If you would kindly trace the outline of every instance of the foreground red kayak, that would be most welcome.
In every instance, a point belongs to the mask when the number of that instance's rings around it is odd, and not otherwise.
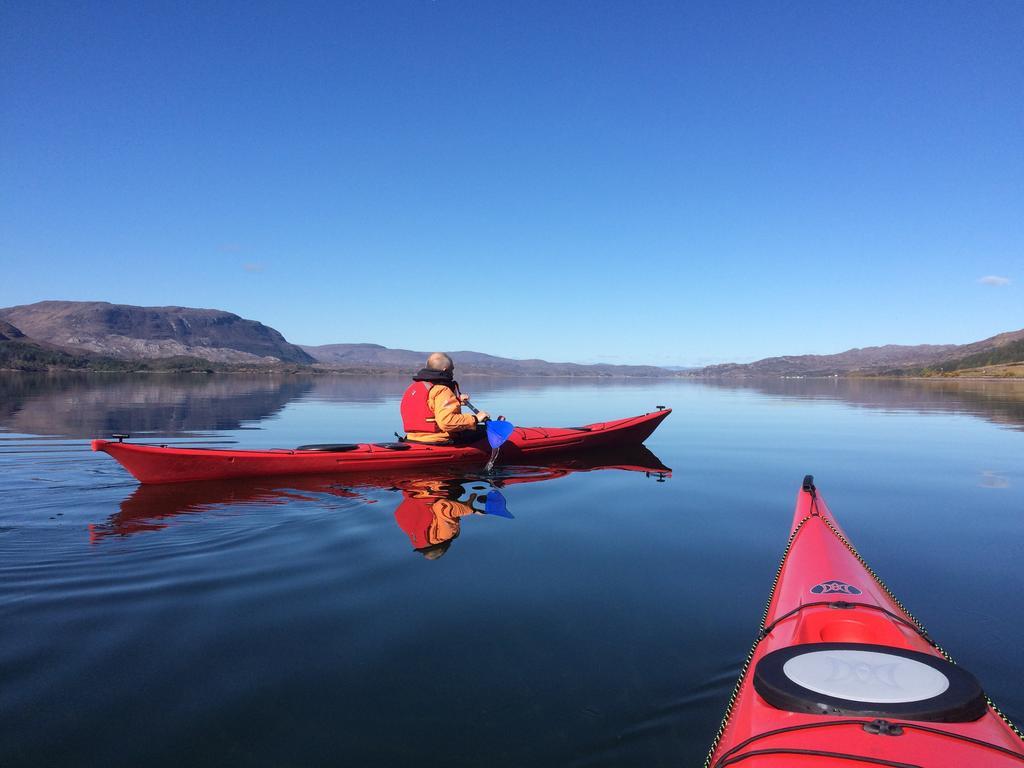
[[[996,709],[970,673],[955,665],[856,553],[817,492],[809,475],[799,493],[791,535],[775,582],[757,641],[750,653],[705,766],[716,768],[741,764],[745,768],[821,768],[825,766],[982,767],[1024,766],[1024,741],[1019,731]]]
[[[491,450],[486,440],[463,446],[440,446],[406,442],[314,445],[294,449],[232,450],[146,445],[104,440],[92,440],[92,450],[106,452],[117,460],[140,482],[150,484],[282,475],[391,471],[450,464],[485,464],[490,457]],[[642,444],[672,410],[661,409],[640,416],[567,428],[544,428],[516,427],[501,449],[501,462],[507,464],[528,464],[550,456],[598,448],[611,448]]]

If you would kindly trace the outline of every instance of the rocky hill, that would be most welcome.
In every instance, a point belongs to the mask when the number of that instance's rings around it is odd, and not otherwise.
[[[178,307],[144,307],[95,302],[44,301],[33,304],[0,309],[0,321],[11,324],[33,340],[81,353],[86,352],[119,359],[149,359],[179,357],[199,358],[219,363],[313,363],[313,359],[298,346],[288,343],[279,332],[261,323],[219,310]]]
[[[25,335],[15,326],[8,322],[0,320],[0,341],[11,341],[20,339],[24,339]]]
[[[980,341],[962,345],[918,345],[914,346],[892,345],[851,349],[834,355],[808,355],[773,357],[746,364],[725,364],[709,366],[687,374],[692,376],[711,377],[796,376],[899,375],[920,375],[960,367],[959,361],[970,358],[972,366],[995,355],[993,359],[1006,360],[1014,356],[1017,342],[1024,340],[1024,329],[997,335]]]
[[[17,327],[6,321],[0,319],[0,370],[25,370],[29,371],[46,370],[50,368],[73,369],[95,368],[106,370],[109,363],[116,362],[95,354],[77,350],[67,349],[45,342],[39,342],[28,337]]]

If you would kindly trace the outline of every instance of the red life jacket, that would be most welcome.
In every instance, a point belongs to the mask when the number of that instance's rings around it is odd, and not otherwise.
[[[435,385],[430,382],[414,381],[405,392],[401,401],[400,409],[405,433],[437,433],[441,431],[436,422],[433,411],[428,403],[430,390]]]
[[[434,516],[432,508],[435,499],[431,497],[421,498],[405,495],[395,512],[396,521],[401,529],[409,536],[413,549],[421,549],[437,542],[431,541],[430,528],[434,521]]]

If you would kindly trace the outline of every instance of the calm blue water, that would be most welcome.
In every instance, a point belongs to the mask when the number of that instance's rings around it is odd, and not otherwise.
[[[391,437],[404,380],[360,378],[0,376],[0,765],[153,766],[419,765],[428,766],[699,766],[754,634],[788,530],[797,486],[808,471],[862,554],[950,653],[978,676],[990,694],[1019,723],[1023,718],[1024,386],[994,383],[772,381],[733,386],[686,382],[463,381],[478,403],[523,425],[572,425],[644,412],[661,403],[675,408],[638,460],[672,467],[670,479],[622,469],[504,471],[495,478],[467,475],[309,480],[140,488],[111,458],[88,451],[88,438],[125,430],[141,438],[259,447]],[[472,514],[499,500],[512,516]]]

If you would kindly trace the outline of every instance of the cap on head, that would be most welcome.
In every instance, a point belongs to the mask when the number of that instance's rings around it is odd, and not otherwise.
[[[430,354],[427,360],[426,367],[431,370],[442,371],[451,370],[454,368],[454,364],[450,356],[442,352],[435,352]]]

